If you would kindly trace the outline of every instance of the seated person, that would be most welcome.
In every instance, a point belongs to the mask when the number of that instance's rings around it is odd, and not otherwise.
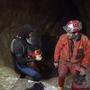
[[[24,25],[23,30],[17,35],[19,36],[17,36],[12,40],[11,45],[11,53],[13,57],[14,67],[15,65],[15,70],[19,72],[20,74],[21,72],[21,77],[27,75],[31,77],[32,77],[33,80],[41,80],[41,77],[42,79],[40,72],[39,74],[39,69],[37,67],[36,62],[40,61],[41,60],[42,60],[41,54],[39,49],[34,46],[32,42],[32,32],[33,32],[30,26],[31,25]]]

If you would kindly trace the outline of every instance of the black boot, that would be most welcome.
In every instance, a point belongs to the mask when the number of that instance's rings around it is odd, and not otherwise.
[[[21,78],[25,78],[26,75],[25,74],[21,74],[20,77]]]

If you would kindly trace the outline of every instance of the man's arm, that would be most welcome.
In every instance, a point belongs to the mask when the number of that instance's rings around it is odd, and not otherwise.
[[[84,57],[81,64],[83,66],[81,67],[87,68],[89,66],[90,68],[90,40],[86,37],[85,36],[84,43]]]
[[[54,65],[57,67],[60,57],[60,51],[61,51],[63,47],[62,46],[64,45],[62,45],[64,41],[63,41],[65,37],[65,35],[64,35],[60,36],[60,37],[56,45],[54,55]]]

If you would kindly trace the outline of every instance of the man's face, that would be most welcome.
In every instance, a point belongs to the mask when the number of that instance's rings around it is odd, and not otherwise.
[[[26,39],[29,44],[32,44],[31,35],[32,37],[32,32],[30,32],[29,35],[28,39],[27,37]]]
[[[29,37],[31,37],[32,33],[31,31],[29,34]]]

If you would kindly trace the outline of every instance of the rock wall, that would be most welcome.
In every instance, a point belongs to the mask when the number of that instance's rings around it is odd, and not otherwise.
[[[90,15],[90,0],[73,0],[73,2],[69,0],[68,1],[67,3],[67,0],[33,0],[2,0],[4,1],[0,1],[0,64],[8,65],[12,64],[11,56],[10,51],[10,43],[13,37],[14,36],[19,32],[24,24],[31,24],[32,28],[37,32],[38,32],[38,36],[40,40],[41,39],[41,35],[45,34],[43,33],[49,31],[51,35],[51,39],[53,39],[54,36],[57,35],[57,34],[59,31],[61,35],[64,31],[62,31],[62,26],[61,28],[63,17],[68,18],[70,16],[77,17],[79,16],[78,9],[80,13],[80,16],[84,24],[84,33],[90,38],[89,34],[90,34]],[[75,4],[76,8],[74,6]]]

